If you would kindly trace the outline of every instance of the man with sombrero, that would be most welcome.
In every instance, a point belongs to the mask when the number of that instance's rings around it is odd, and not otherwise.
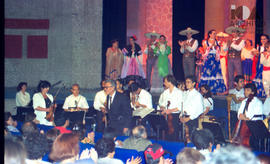
[[[146,65],[147,63],[146,70],[146,77],[149,84],[150,86],[151,84],[151,76],[153,68],[154,67],[156,63],[158,58],[158,54],[154,52],[154,50],[157,46],[157,38],[159,38],[160,34],[159,34],[154,31],[152,32],[146,33],[145,35],[149,40],[147,44],[147,46],[144,52],[145,52],[146,55],[147,53],[147,58]]]
[[[192,38],[192,35],[200,33],[199,32],[199,31],[191,29],[189,26],[188,28],[179,32],[179,35],[182,35],[187,37],[187,40],[183,41],[178,41],[179,45],[181,46],[180,51],[183,55],[183,68],[185,77],[192,76],[196,75],[195,74],[195,53],[198,47],[198,42],[197,40]]]
[[[237,75],[242,75],[241,56],[241,51],[244,46],[245,46],[245,42],[240,36],[240,34],[245,32],[245,29],[240,28],[235,26],[231,26],[225,29],[225,31],[226,33],[231,34],[233,38],[228,44],[228,83],[229,89],[230,89],[234,88],[233,83],[234,75],[235,71]]]

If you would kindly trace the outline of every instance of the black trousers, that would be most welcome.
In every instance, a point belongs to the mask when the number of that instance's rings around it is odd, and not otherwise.
[[[238,116],[237,118],[238,113],[235,111],[230,111],[230,120],[231,134],[233,138],[233,133],[236,126],[237,120],[238,122]]]
[[[101,111],[97,111],[97,116],[96,114],[97,118],[96,116],[97,130],[99,132],[103,132],[105,127],[105,125],[103,121],[102,123],[103,116],[104,116],[102,112]]]
[[[198,128],[198,118],[196,118],[196,119],[188,121],[187,123],[186,121],[186,126],[188,126],[189,134],[189,135],[191,139],[192,133],[192,132]]]

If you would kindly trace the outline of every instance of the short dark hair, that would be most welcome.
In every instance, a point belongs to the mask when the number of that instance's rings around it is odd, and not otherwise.
[[[32,121],[36,118],[36,114],[34,112],[30,112],[26,114],[28,115],[25,116],[25,122]]]
[[[32,159],[33,160],[38,159],[42,157],[47,153],[49,152],[49,148],[48,141],[45,135],[37,132],[33,133],[31,133],[24,139],[24,143],[27,151],[28,159]]]
[[[177,82],[174,76],[172,75],[168,75],[164,77],[163,80],[164,82],[166,78],[167,80],[167,81],[171,83],[175,86],[177,85]]]
[[[252,90],[253,93],[254,91],[254,96],[258,95],[257,94],[257,88],[255,84],[253,83],[250,83],[246,84],[244,88],[247,89],[248,88]]]
[[[39,129],[38,129],[36,124],[32,121],[28,121],[23,124],[21,129],[23,136],[27,136],[32,133],[39,132]]]
[[[26,85],[27,87],[27,83],[25,82],[20,82],[17,87],[17,91],[20,91],[21,90],[23,85]]]
[[[12,117],[11,113],[10,112],[6,112],[4,113],[5,117],[4,115],[5,119],[5,126],[7,126],[7,121],[8,121],[10,117]]]
[[[185,147],[182,151],[178,153],[176,158],[177,162],[177,163],[190,164],[194,164],[200,161],[206,160],[205,159],[205,158],[198,150],[191,148]]]
[[[116,42],[120,43],[119,42],[119,40],[118,39],[114,39],[112,40],[111,41],[111,45],[112,45]]]
[[[265,36],[269,42],[269,35],[265,34],[263,34],[259,37]]]
[[[95,145],[95,148],[97,152],[99,158],[103,158],[108,156],[108,154],[114,152],[115,150],[115,144],[113,139],[103,138],[99,140],[98,141]]]
[[[204,129],[200,130],[195,130],[192,134],[192,142],[195,146],[197,150],[208,149],[210,143],[214,144],[214,137],[211,131],[207,129]]]
[[[37,87],[38,92],[41,92],[41,89],[46,88],[50,88],[51,86],[50,82],[49,82],[45,80],[44,81],[42,80],[41,79]]]
[[[117,137],[117,133],[115,129],[111,127],[106,127],[104,130],[102,137],[102,138],[111,139],[115,139],[113,138]]]
[[[132,83],[129,87],[129,90],[132,92],[136,92],[140,87],[138,83],[136,82]]]
[[[13,138],[5,138],[4,145],[5,145],[4,148],[5,152],[4,155],[4,159],[5,163],[12,164],[26,164],[25,160],[26,158],[26,152],[25,147],[23,143],[18,141]]]
[[[240,79],[243,79],[244,81],[244,76],[242,75],[236,75],[234,79],[234,82],[238,83]]]
[[[212,29],[208,31],[208,36],[207,34],[209,40],[210,37],[210,33],[211,35],[213,31],[217,31],[214,29]]]
[[[203,85],[202,84],[200,88],[205,88],[207,91],[207,93],[203,95],[205,99],[206,98],[212,97],[212,95],[211,88],[206,84]]]
[[[185,80],[190,79],[191,81],[196,83],[196,80],[194,76],[187,76],[185,79]]]

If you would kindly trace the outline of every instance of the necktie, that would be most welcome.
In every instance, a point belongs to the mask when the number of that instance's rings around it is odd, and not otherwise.
[[[110,109],[112,102],[112,97],[110,95],[109,98],[108,109]]]

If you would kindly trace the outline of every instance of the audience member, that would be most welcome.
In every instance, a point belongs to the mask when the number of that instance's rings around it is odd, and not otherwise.
[[[103,133],[102,138],[111,139],[113,139],[114,143],[115,141],[115,146],[118,147],[122,147],[123,145],[122,141],[118,140],[116,140],[117,134],[116,130],[115,129],[111,127],[106,127],[108,128],[105,128]]]
[[[32,113],[29,112],[25,117],[25,122],[32,121],[37,124],[41,123],[36,119],[36,114],[31,112]]]
[[[134,127],[132,131],[132,136],[131,136],[123,142],[123,148],[128,149],[133,149],[138,151],[142,151],[146,149],[146,147],[152,144],[152,142],[151,141],[147,139],[147,135],[145,127],[141,125]]]
[[[22,142],[17,141],[12,138],[5,138],[4,144],[5,144],[4,148],[5,152],[4,153],[4,160],[5,164],[26,164],[25,160],[26,158],[26,151],[24,146]]]
[[[17,124],[17,122],[13,120],[12,116],[10,112],[5,112],[5,126],[9,132],[14,132],[19,133],[20,131],[16,128]]]
[[[60,131],[57,129],[54,128],[49,130],[46,132],[46,137],[48,141],[48,144],[51,150],[53,143],[57,137],[59,134],[60,136]]]
[[[164,159],[163,155],[165,155],[165,151],[162,146],[156,143],[149,145],[144,152],[146,163],[147,164],[173,164],[173,161],[170,159]]]
[[[188,147],[184,148],[181,152],[179,152],[176,158],[177,162],[175,163],[180,164],[198,164],[205,160],[205,158],[199,151],[192,148],[189,148]]]
[[[21,132],[22,130],[22,135],[25,137],[29,134],[37,132],[39,132],[39,130],[34,122],[30,121],[26,122],[22,125]]]
[[[72,131],[67,129],[67,128],[69,125],[69,120],[67,119],[66,118],[64,114],[66,113],[63,112],[59,112],[56,116],[55,114],[54,120],[55,128],[59,130],[61,134],[64,133],[71,133]]]
[[[258,160],[259,158],[260,164],[270,164],[270,156],[265,154],[261,154],[257,156]]]

